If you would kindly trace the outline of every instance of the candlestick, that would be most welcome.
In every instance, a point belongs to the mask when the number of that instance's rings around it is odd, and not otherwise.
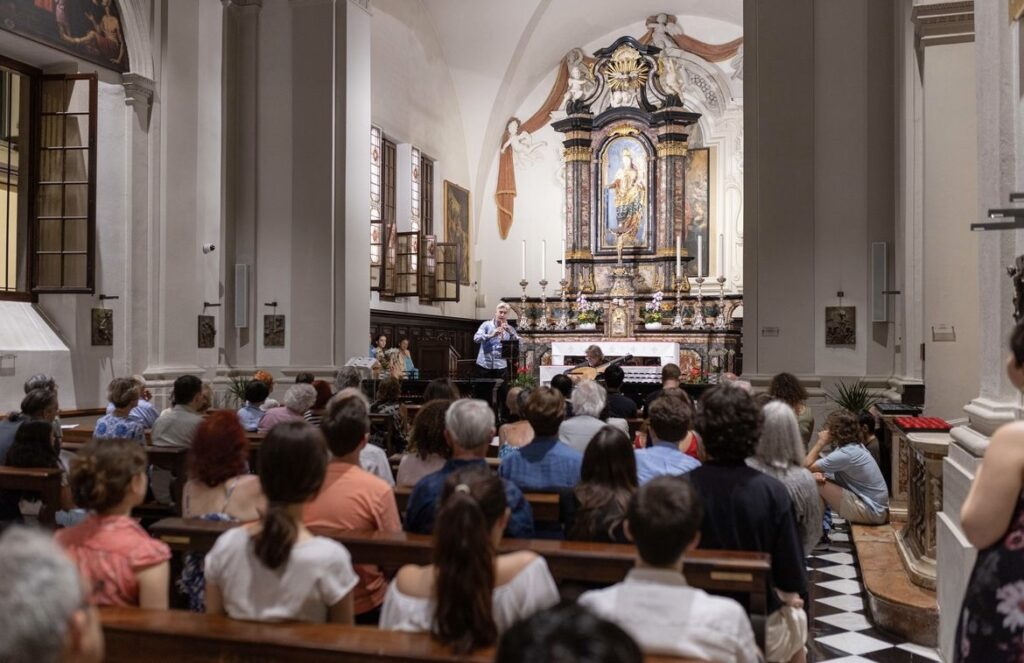
[[[676,256],[675,275],[678,282],[681,272],[681,235],[676,235]]]
[[[702,298],[702,285],[705,279],[701,276],[698,276],[696,280],[697,285],[698,285],[696,306],[694,315],[692,325],[695,330],[702,330],[706,327]]]
[[[720,232],[719,236],[718,249],[718,256],[719,276],[720,278],[724,277],[725,258],[724,247],[724,234]]]
[[[547,280],[542,278],[539,282],[541,289],[541,309],[540,316],[536,323],[535,327],[539,330],[548,330],[550,327],[547,311],[546,292]]]
[[[570,325],[569,321],[567,299],[566,300],[568,282],[564,277],[564,268],[563,271],[563,277],[559,283],[561,290],[561,303],[562,309],[556,324],[556,330],[568,330]]]
[[[527,297],[526,290],[527,292],[528,281],[524,278],[519,283],[522,290],[521,301],[521,307],[519,319],[519,324],[517,328],[520,331],[525,331],[530,329],[530,321],[527,312],[526,303]]]
[[[685,325],[682,315],[681,294],[681,289],[678,277],[678,266],[677,269],[677,277],[675,287],[675,302],[676,312],[672,322],[672,329],[677,330],[683,329]]]
[[[541,279],[544,280],[546,279],[546,240],[542,240],[541,255]]]
[[[718,312],[715,319],[714,326],[715,330],[726,330],[726,322],[724,312],[724,286],[726,279],[724,275],[717,277],[717,281],[719,285],[719,291]]]
[[[561,253],[562,257],[561,266],[561,281],[565,281],[566,269],[566,261],[567,261],[565,240],[562,240],[561,245]]]
[[[704,276],[703,269],[703,247],[702,236],[698,234],[698,250],[697,259],[698,263],[697,270],[697,275],[699,278]]]
[[[521,280],[525,281],[526,273],[526,241],[522,239],[521,254]]]

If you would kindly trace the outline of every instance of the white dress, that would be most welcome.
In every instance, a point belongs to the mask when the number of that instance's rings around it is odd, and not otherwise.
[[[559,602],[558,590],[543,557],[538,557],[523,568],[511,581],[494,589],[492,602],[493,616],[499,632],[503,632],[517,622],[539,611],[553,606]],[[416,632],[428,632],[432,629],[435,607],[434,600],[405,595],[398,590],[396,582],[391,582],[384,601],[379,624],[379,629]]]

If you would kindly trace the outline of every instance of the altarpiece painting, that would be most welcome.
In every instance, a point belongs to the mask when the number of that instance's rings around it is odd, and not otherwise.
[[[457,244],[460,262],[459,269],[460,283],[464,285],[470,285],[470,192],[454,183],[444,180],[444,211],[445,233],[446,243]]]
[[[130,71],[129,59],[122,29],[121,14],[116,0],[14,0],[0,3],[0,28],[66,52],[83,59],[122,73]]]

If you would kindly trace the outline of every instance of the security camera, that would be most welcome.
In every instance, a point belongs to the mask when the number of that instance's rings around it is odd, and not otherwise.
[[[210,243],[205,243],[207,244],[203,244],[202,249],[203,254],[208,254],[213,252],[216,248],[214,244]]]

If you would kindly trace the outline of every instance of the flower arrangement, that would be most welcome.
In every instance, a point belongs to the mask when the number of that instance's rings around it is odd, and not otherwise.
[[[662,316],[661,308],[663,297],[663,293],[659,290],[652,296],[652,300],[646,303],[642,312],[643,321],[646,323],[660,323]]]
[[[511,381],[511,386],[523,388],[534,388],[537,384],[537,378],[533,373],[528,366],[521,366],[516,369],[515,375]]]
[[[595,323],[599,320],[600,314],[600,309],[599,305],[589,302],[584,294],[580,293],[576,300],[577,312],[577,321],[584,324],[591,323]]]
[[[681,382],[689,384],[700,384],[709,382],[707,378],[698,366],[691,366],[681,374]]]

